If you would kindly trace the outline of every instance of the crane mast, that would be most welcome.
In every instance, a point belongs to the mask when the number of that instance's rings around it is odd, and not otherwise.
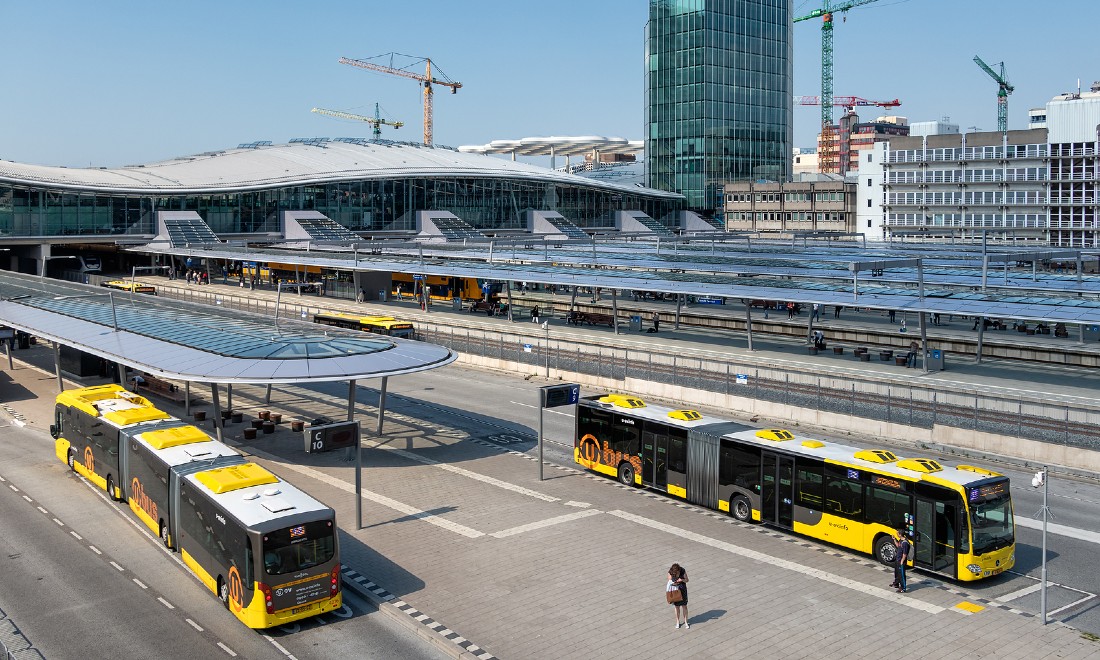
[[[1008,83],[1006,75],[1004,62],[999,63],[1000,70],[999,74],[991,67],[982,60],[979,56],[974,56],[973,61],[998,83],[998,130],[1003,134],[1007,132],[1008,109],[1008,95],[1014,91],[1014,87]]]
[[[383,65],[367,61],[341,57],[339,63],[420,81],[423,85],[424,133],[424,144],[430,147],[433,143],[433,85],[449,87],[453,95],[463,84],[447,79],[434,77],[432,73],[432,60],[425,58],[426,66],[425,74],[421,75],[406,70]]]

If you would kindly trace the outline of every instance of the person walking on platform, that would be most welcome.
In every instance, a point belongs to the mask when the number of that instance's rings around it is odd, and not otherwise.
[[[793,302],[787,302],[786,306],[788,313],[788,320],[794,319],[795,313],[795,306]]]
[[[892,309],[891,308],[888,312],[889,321],[892,323],[895,323],[896,314],[896,310]]]
[[[907,368],[915,368],[917,356],[919,352],[920,346],[918,340],[913,340],[910,345],[907,357],[906,364]]]
[[[816,321],[820,320],[820,305],[817,303],[813,303],[812,308],[812,321]]]
[[[540,323],[540,311],[537,305],[534,305],[531,310],[531,321],[534,323]]]
[[[660,318],[659,313],[655,311],[652,316],[653,330],[654,334],[655,333],[659,332]]]
[[[362,288],[360,288],[357,295],[357,303],[363,303],[365,300],[365,290]]]
[[[838,305],[834,306],[834,319],[839,319],[841,314],[842,306]]]

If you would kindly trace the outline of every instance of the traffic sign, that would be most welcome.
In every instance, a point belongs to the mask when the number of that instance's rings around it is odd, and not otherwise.
[[[550,408],[576,404],[579,400],[579,384],[564,384],[566,385],[546,386],[541,388],[543,393],[542,400],[542,408]]]
[[[359,421],[351,421],[307,427],[304,431],[305,449],[306,453],[317,453],[356,446],[360,437]]]

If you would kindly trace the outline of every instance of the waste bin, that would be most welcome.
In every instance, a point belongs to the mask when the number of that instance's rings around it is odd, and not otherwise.
[[[461,311],[462,307],[462,300],[456,297],[452,299],[452,307],[454,311]]]
[[[383,289],[379,289],[381,290],[378,290],[378,300],[381,302],[386,302],[387,300],[387,291]]]
[[[925,357],[928,370],[933,371],[945,370],[944,358],[944,354],[942,350],[938,349],[926,349],[926,355]]]
[[[642,331],[642,319],[640,315],[633,315],[629,317],[629,329],[632,331]]]

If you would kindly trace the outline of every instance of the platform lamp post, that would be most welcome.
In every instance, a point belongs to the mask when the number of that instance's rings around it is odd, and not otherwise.
[[[1048,467],[1044,468],[1035,474],[1031,483],[1034,488],[1043,487],[1043,503],[1039,513],[1043,518],[1042,537],[1041,589],[1041,618],[1043,626],[1048,623],[1047,616],[1047,534],[1048,519],[1051,515],[1048,505]]]

